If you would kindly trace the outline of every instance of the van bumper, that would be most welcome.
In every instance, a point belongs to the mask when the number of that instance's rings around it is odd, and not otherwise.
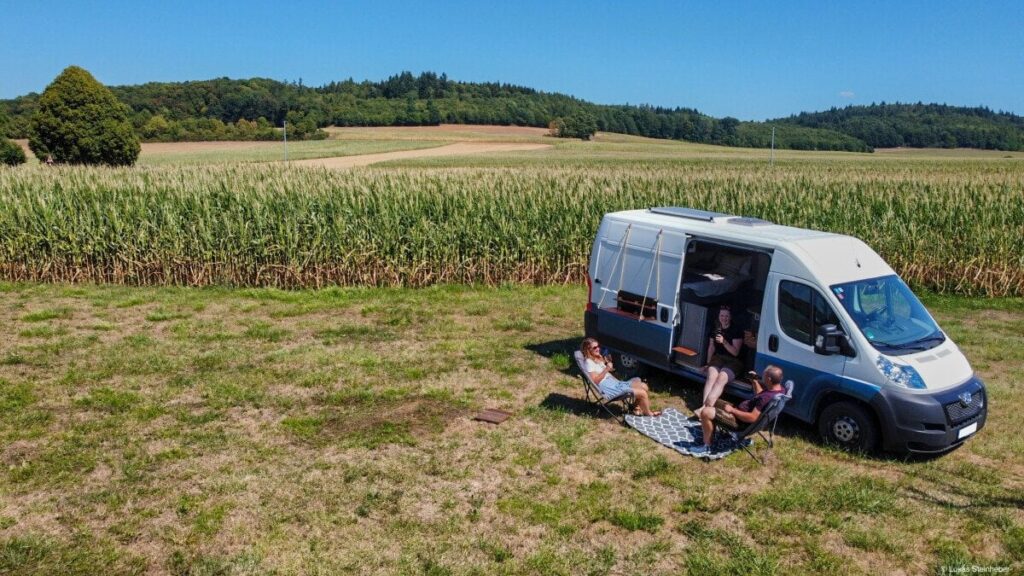
[[[883,448],[888,451],[903,453],[941,453],[955,448],[977,433],[984,426],[987,415],[987,395],[983,382],[975,375],[959,386],[933,394],[914,394],[898,389],[885,387],[872,399],[871,404],[878,415],[883,433]],[[969,399],[965,403],[961,397]]]

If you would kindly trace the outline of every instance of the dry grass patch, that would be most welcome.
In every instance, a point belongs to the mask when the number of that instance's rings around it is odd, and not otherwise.
[[[1018,323],[1024,316],[1020,301],[935,300],[930,307],[972,360],[992,358],[993,367],[981,369],[993,399],[988,427],[961,449],[938,459],[916,460],[851,456],[818,445],[807,428],[785,420],[773,456],[763,468],[741,453],[713,464],[682,457],[603,417],[580,400],[581,386],[569,370],[569,355],[578,344],[583,288],[530,288],[328,289],[320,291],[155,289],[0,284],[0,321],[12,328],[0,367],[0,573],[139,573],[582,574],[775,573],[919,573],[970,564],[1019,567],[1024,541],[1020,447],[1011,410],[1023,400],[1012,375],[1024,368]],[[665,375],[651,377],[655,405],[687,409],[698,390]],[[471,414],[487,406],[511,411],[514,417],[498,426],[474,422]]]

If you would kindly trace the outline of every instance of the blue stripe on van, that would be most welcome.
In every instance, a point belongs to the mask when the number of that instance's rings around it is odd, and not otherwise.
[[[780,367],[784,374],[783,380],[790,380],[794,381],[793,400],[787,403],[785,412],[807,422],[814,422],[817,399],[823,394],[830,391],[840,392],[869,404],[873,397],[879,393],[880,387],[874,384],[815,369],[767,354],[758,353],[756,360],[757,370],[760,374],[769,363]]]
[[[650,321],[641,321],[635,318],[626,317],[616,313],[598,309],[597,314],[598,321],[597,329],[600,340],[602,336],[610,336],[617,340],[630,343],[634,347],[655,352],[660,356],[667,358],[668,352],[671,347],[672,328]],[[633,352],[627,349],[623,352]]]

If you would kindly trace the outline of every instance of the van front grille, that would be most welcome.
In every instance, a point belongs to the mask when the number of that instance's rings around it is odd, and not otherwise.
[[[984,406],[984,396],[982,391],[978,390],[971,395],[969,402],[965,403],[959,400],[946,404],[944,407],[951,424],[955,426],[977,416],[981,411]]]

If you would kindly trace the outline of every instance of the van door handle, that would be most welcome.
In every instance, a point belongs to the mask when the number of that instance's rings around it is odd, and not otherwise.
[[[779,344],[778,336],[774,334],[769,336],[768,347],[771,352],[776,352],[778,349],[778,342]]]

